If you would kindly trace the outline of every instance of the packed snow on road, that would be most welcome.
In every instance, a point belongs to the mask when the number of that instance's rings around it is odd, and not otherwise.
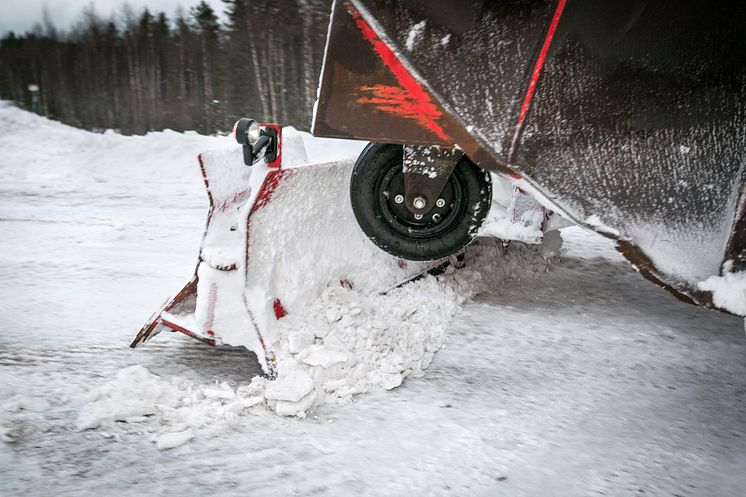
[[[231,146],[231,137],[167,131],[132,137],[80,131],[0,103],[0,226],[0,299],[3,319],[0,361],[0,495],[330,495],[485,495],[593,495],[740,496],[746,486],[746,339],[741,318],[689,306],[643,280],[600,236],[574,228],[564,229],[562,255],[546,260],[537,247],[486,239],[469,248],[464,268],[424,278],[379,295],[332,285],[302,311],[282,318],[280,375],[274,381],[264,376],[254,356],[239,347],[209,347],[178,333],[162,333],[136,351],[127,346],[145,319],[192,275],[208,204],[196,158],[199,152]],[[302,137],[312,161],[354,158],[360,145]]]

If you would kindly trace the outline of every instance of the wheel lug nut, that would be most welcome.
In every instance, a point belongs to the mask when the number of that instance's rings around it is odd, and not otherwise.
[[[404,196],[400,194],[397,194],[394,199],[395,203],[400,204],[404,202]]]
[[[421,220],[423,217],[423,215],[421,214],[414,214],[414,218],[417,220]]]
[[[446,202],[445,201],[444,199],[440,198],[436,201],[436,206],[440,208],[444,207]]]
[[[419,196],[413,199],[413,206],[417,209],[423,209],[426,205],[426,201],[423,197]]]
[[[439,222],[441,218],[440,214],[436,213],[432,216],[433,223],[434,222],[436,223]]]

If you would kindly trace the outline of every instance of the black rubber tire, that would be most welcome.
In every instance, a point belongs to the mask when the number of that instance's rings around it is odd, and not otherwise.
[[[392,255],[411,261],[431,261],[445,258],[459,251],[473,240],[490,209],[492,194],[491,175],[476,166],[464,155],[456,166],[444,190],[452,193],[442,225],[433,223],[412,228],[402,229],[407,226],[405,216],[400,219],[393,215],[386,202],[390,205],[391,192],[383,194],[381,182],[402,168],[403,160],[403,149],[402,145],[371,143],[363,150],[353,169],[350,189],[352,208],[359,225],[370,240],[380,248]]]

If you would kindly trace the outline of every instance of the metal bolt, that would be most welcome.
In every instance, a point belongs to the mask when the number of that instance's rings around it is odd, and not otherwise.
[[[404,202],[404,196],[400,194],[397,194],[394,199],[395,203],[400,204]]]
[[[419,196],[413,199],[413,206],[417,209],[423,209],[426,205],[426,201],[423,197]]]
[[[423,217],[423,215],[421,214],[414,214],[414,218],[417,220],[421,220]]]
[[[444,199],[440,198],[436,201],[436,206],[440,208],[444,207],[446,202],[445,201]]]
[[[437,213],[434,213],[432,217],[433,222],[438,223],[441,219],[441,215]]]

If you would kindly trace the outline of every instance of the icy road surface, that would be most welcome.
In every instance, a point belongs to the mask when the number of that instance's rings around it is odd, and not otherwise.
[[[411,378],[394,391],[362,395],[349,405],[323,408],[304,421],[266,414],[217,423],[189,441],[182,433],[160,443],[183,445],[161,452],[146,428],[147,420],[124,424],[116,430],[77,431],[76,422],[88,391],[112,379],[120,369],[138,364],[167,379],[174,374],[205,385],[217,380],[243,384],[258,368],[242,350],[209,348],[179,335],[160,336],[143,349],[129,350],[128,343],[146,317],[186,281],[192,270],[205,213],[205,198],[194,157],[199,150],[221,145],[226,139],[168,132],[129,138],[80,132],[4,106],[0,107],[0,297],[2,316],[0,347],[0,496],[90,495],[393,496],[546,496],[634,495],[742,497],[746,490],[746,341],[741,319],[684,305],[635,274],[602,239],[575,229],[565,230],[566,248],[561,261],[543,275],[516,274],[509,285],[496,285],[460,311],[448,341],[423,378]]]

